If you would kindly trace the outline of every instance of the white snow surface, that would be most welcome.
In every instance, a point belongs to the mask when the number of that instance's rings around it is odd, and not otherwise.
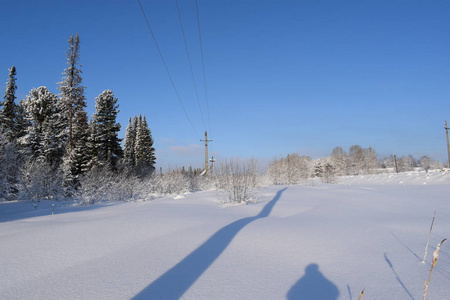
[[[53,216],[50,201],[41,201],[35,209],[31,203],[17,202],[0,202],[0,299],[302,299],[358,299],[360,291],[365,288],[364,299],[422,299],[424,281],[428,277],[433,253],[440,240],[450,236],[450,186],[447,173],[435,173],[424,183],[425,173],[377,175],[340,178],[340,184],[328,185],[323,184],[267,187],[261,190],[257,204],[224,206],[219,203],[214,191],[193,193],[178,197],[168,197],[146,202],[102,204],[86,207],[65,206],[57,205]],[[440,249],[440,256],[431,278],[427,299],[450,299],[450,242],[445,242]],[[436,218],[426,261],[421,263],[434,210]],[[407,180],[415,176],[423,179]]]

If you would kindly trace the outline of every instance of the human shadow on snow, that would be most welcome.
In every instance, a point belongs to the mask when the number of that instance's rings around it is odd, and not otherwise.
[[[218,231],[205,242],[181,261],[154,281],[134,297],[135,300],[142,299],[179,299],[213,263],[225,250],[236,235],[247,225],[252,222],[269,216],[273,208],[283,193],[287,188],[278,191],[272,200],[266,204],[260,213],[253,217],[249,217],[238,220],[224,227]]]
[[[336,285],[326,278],[319,270],[319,266],[313,263],[308,265],[305,270],[305,273],[288,292],[287,297],[288,300],[300,299],[317,300],[334,300],[338,299],[340,293]]]

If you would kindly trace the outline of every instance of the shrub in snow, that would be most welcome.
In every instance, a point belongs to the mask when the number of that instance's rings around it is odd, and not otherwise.
[[[184,175],[181,171],[175,170],[174,171],[170,171],[164,174],[154,175],[150,178],[148,187],[152,193],[158,196],[166,195],[171,194],[180,194],[189,191],[190,181],[189,183],[188,177]]]
[[[25,173],[23,177],[20,198],[35,200],[46,199],[60,199],[64,197],[65,192],[63,186],[63,174],[61,170],[57,168],[55,168],[44,162],[38,161],[30,161],[25,167]]]
[[[219,171],[216,177],[216,186],[218,190],[217,194],[219,199],[222,203],[234,203],[245,204],[256,201],[257,189],[260,179],[260,173],[258,169],[258,165],[256,160],[252,159],[244,162],[242,162],[235,160],[225,162],[218,167]]]
[[[321,181],[325,183],[335,183],[336,181],[336,169],[334,165],[332,163],[332,159],[328,157],[326,158],[320,158],[316,160],[315,160],[314,164],[313,173],[313,177],[320,178]]]
[[[82,204],[93,204],[100,201],[125,201],[139,197],[142,191],[142,181],[136,177],[123,172],[115,173],[106,168],[96,167],[91,170],[80,177],[80,186],[77,192],[77,196],[81,203]]]
[[[276,185],[289,184],[296,184],[301,183],[305,181],[310,178],[312,167],[312,158],[307,156],[300,156],[297,154],[291,154],[284,158],[279,159],[281,160],[276,160],[271,163],[268,170],[266,174],[267,178],[271,181],[271,183]]]
[[[322,176],[321,178],[322,182],[330,184],[332,183],[336,183],[336,177],[335,170],[332,164],[330,163],[326,163],[323,167],[323,171]]]
[[[349,175],[350,167],[350,161],[348,156],[346,152],[340,147],[335,147],[332,151],[332,152],[329,158],[330,158],[330,162],[334,168],[337,175]]]
[[[442,163],[439,162],[434,160],[431,158],[425,155],[426,156],[422,156],[419,161],[419,166],[420,166],[427,172],[431,169],[442,169],[443,167]]]

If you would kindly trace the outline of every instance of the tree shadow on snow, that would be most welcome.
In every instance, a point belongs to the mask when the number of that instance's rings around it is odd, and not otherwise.
[[[0,202],[0,223],[5,222],[15,221],[28,219],[45,216],[51,216],[53,211],[55,215],[70,213],[75,213],[90,210],[96,209],[105,206],[98,205],[78,206],[74,206],[61,202],[50,200],[43,200],[36,202],[15,201],[7,202]],[[55,204],[55,209],[52,208],[52,204]]]
[[[241,229],[252,222],[269,216],[273,208],[287,187],[277,192],[276,196],[268,203],[267,203],[259,214],[253,217],[249,217],[238,220],[224,227],[218,231],[205,242],[176,265],[158,278],[132,299],[179,299],[214,262],[228,246]]]
[[[319,266],[316,264],[311,264],[306,267],[304,276],[298,280],[296,284],[290,289],[287,295],[288,300],[300,299],[317,300],[334,300],[338,299],[340,293],[336,285],[326,278],[319,270]]]

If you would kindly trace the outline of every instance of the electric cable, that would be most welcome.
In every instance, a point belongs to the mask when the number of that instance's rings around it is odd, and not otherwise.
[[[199,108],[202,121],[204,127],[206,130],[206,126],[205,123],[202,109],[198,92],[197,86],[195,80],[190,54],[188,48],[187,40],[185,34],[184,28],[180,11],[179,7],[178,0],[176,0],[176,6],[178,14],[181,29],[183,37],[186,52],[190,69],[192,79],[196,96]]]
[[[179,94],[167,65],[163,56],[160,48],[158,44],[155,36],[153,32],[150,24],[144,10],[140,1],[141,0],[137,0],[139,4],[140,8],[145,20],[150,33],[152,38],[154,42],[160,57],[162,61],[166,71],[168,75],[173,88],[180,104],[191,126],[197,137],[199,138],[199,136],[187,112]]]
[[[207,85],[205,72],[204,61],[203,49],[202,42],[202,38],[200,26],[199,12],[198,8],[198,4],[197,0],[195,0],[196,10],[197,16],[197,20],[200,48],[201,57],[202,65],[202,69],[204,82],[205,96],[207,108],[208,123],[209,127],[210,135],[212,136],[211,128],[210,115],[209,106],[209,102],[207,90]]]
[[[196,0],[195,1],[197,20],[198,34],[199,36],[200,50],[202,66],[203,79],[204,83],[205,96],[207,109],[207,114],[208,120],[209,132],[212,139],[212,135],[213,136],[211,128],[211,120],[210,115],[209,102],[207,88],[207,84],[206,77],[204,60],[203,49],[202,37],[201,32],[200,21],[198,5],[198,1]],[[211,152],[213,152],[213,147],[211,147]]]

